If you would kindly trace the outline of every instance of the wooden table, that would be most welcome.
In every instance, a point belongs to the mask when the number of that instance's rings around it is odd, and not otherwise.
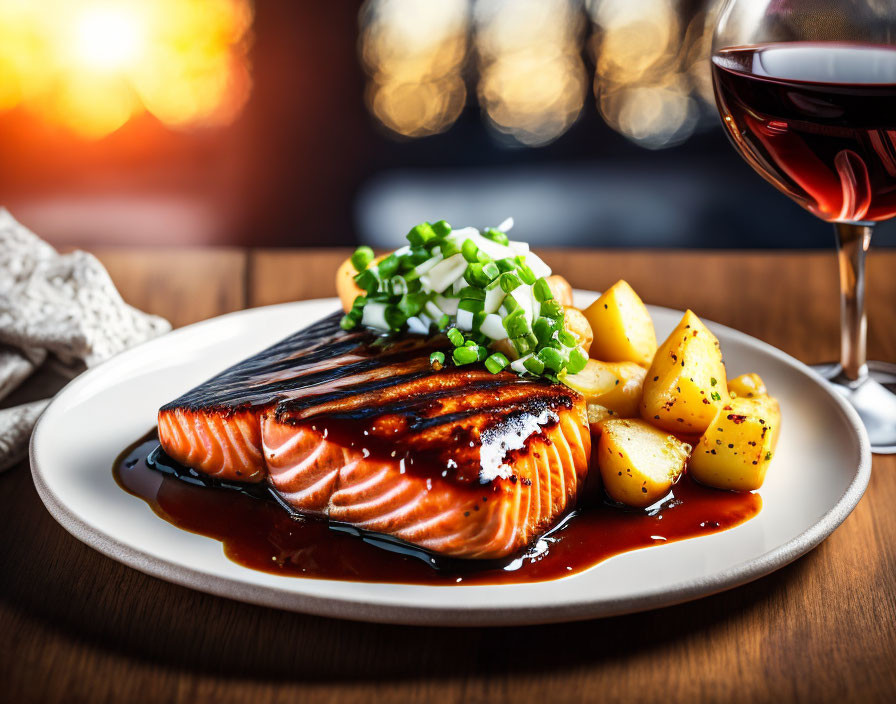
[[[246,605],[181,588],[133,571],[83,546],[53,521],[38,499],[25,464],[0,477],[0,513],[4,529],[0,552],[0,698],[8,701],[329,702],[409,701],[413,702],[584,701],[837,701],[896,702],[896,457],[875,456],[870,487],[857,509],[825,543],[795,563],[752,584],[692,603],[641,614],[573,624],[522,628],[430,629],[343,622]],[[555,251],[545,254],[549,263],[576,286],[599,289],[624,276],[648,302],[695,310],[699,315],[746,331],[810,363],[833,359],[837,351],[836,273],[833,253],[807,254]],[[332,294],[331,276],[346,251],[138,250],[97,251],[128,301],[182,325],[244,307]],[[896,362],[896,253],[877,253],[870,258],[869,355]]]

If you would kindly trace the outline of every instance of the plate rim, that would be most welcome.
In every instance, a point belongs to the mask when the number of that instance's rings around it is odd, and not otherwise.
[[[338,301],[334,298],[318,298],[246,309],[217,316],[178,329],[137,346],[81,374],[53,399],[37,423],[28,446],[31,472],[37,492],[52,517],[79,541],[128,567],[175,584],[218,596],[263,606],[327,617],[404,625],[477,626],[533,625],[615,616],[679,604],[747,584],[780,569],[815,548],[843,522],[861,500],[871,476],[871,444],[857,413],[808,366],[772,345],[733,328],[704,319],[708,326],[739,336],[796,371],[812,378],[832,400],[856,442],[859,461],[849,485],[833,506],[805,531],[767,552],[711,575],[681,581],[671,586],[644,591],[635,596],[591,601],[585,598],[537,607],[523,604],[508,607],[445,605],[435,607],[387,602],[363,596],[349,598],[300,593],[272,585],[257,585],[235,578],[212,574],[143,551],[89,525],[56,496],[41,474],[39,445],[49,412],[64,394],[73,392],[99,375],[108,363],[209,324],[263,310],[309,304],[325,305]],[[648,309],[683,314],[675,309],[652,305]],[[595,292],[576,289],[576,295],[595,296]],[[504,589],[519,585],[487,585],[491,588]],[[453,586],[433,586],[432,589],[457,589]]]

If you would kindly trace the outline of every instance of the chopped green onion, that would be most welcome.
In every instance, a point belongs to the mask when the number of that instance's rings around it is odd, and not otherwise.
[[[443,240],[439,245],[442,256],[446,259],[462,251],[460,247],[452,240]]]
[[[446,333],[448,337],[451,342],[455,347],[459,347],[463,346],[465,341],[462,332],[456,328],[450,328]]]
[[[441,351],[433,351],[430,356],[430,363],[434,368],[439,369],[444,366],[445,360],[445,354]]]
[[[537,317],[533,324],[533,331],[537,338],[540,345],[544,345],[553,338],[553,333],[559,329],[559,321],[551,318],[543,317]]]
[[[357,326],[358,321],[354,319],[348,315],[344,315],[340,321],[340,327],[345,330],[350,330]]]
[[[484,290],[470,286],[468,286],[461,289],[459,293],[459,298],[462,300],[468,299],[469,300],[478,300],[485,301],[486,293]]]
[[[477,263],[469,263],[464,272],[464,279],[472,286],[480,288],[485,288],[500,272],[495,264],[492,262],[485,264]]]
[[[466,340],[464,344],[464,346],[470,347],[474,347],[475,348],[479,346],[477,342],[476,341],[471,339],[472,340]]]
[[[483,264],[494,261],[491,257],[483,250],[479,248],[476,258],[478,262]]]
[[[501,288],[505,293],[509,293],[520,286],[522,283],[517,275],[511,272],[505,272],[500,275],[499,280]]]
[[[430,252],[424,248],[418,248],[412,248],[409,256],[410,264],[415,267],[431,258]]]
[[[416,247],[422,246],[436,238],[436,234],[429,223],[424,222],[411,229],[407,235],[407,239],[411,246]]]
[[[544,372],[545,366],[537,357],[533,356],[525,360],[523,364],[526,370],[536,375],[540,375]]]
[[[359,246],[351,256],[352,266],[359,272],[365,270],[370,263],[374,258],[374,252],[369,246]]]
[[[478,361],[478,353],[476,349],[464,346],[460,346],[455,348],[452,354],[452,357],[456,365],[463,365],[472,363]]]
[[[384,317],[391,330],[398,331],[406,324],[408,316],[404,315],[399,308],[390,305],[384,312]]]
[[[567,372],[570,374],[576,374],[584,369],[588,361],[588,356],[579,348],[575,348],[570,351],[567,367]]]
[[[520,356],[524,355],[535,350],[538,344],[537,339],[533,334],[529,333],[528,334],[518,337],[512,340],[511,341]]]
[[[472,326],[472,332],[479,333],[484,322],[489,314],[482,310],[474,312]],[[500,336],[503,337],[503,334]]]
[[[403,276],[395,275],[389,281],[389,290],[394,295],[402,295],[408,292],[408,281]]]
[[[558,373],[567,363],[567,358],[559,351],[550,347],[545,347],[538,352],[536,356],[540,361],[544,363],[545,367]]]
[[[399,267],[400,261],[398,257],[393,253],[388,256],[377,264],[378,273],[382,279],[387,279],[396,274]]]
[[[447,314],[443,314],[437,321],[437,325],[440,330],[445,329],[449,325],[450,319]]]
[[[541,302],[540,313],[543,316],[555,319],[562,317],[564,313],[562,305],[557,301],[552,299]]]
[[[538,278],[533,286],[533,290],[536,300],[539,302],[547,301],[553,298],[553,294],[547,281],[543,278]]]
[[[503,370],[510,363],[506,356],[499,352],[497,352],[490,355],[485,361],[485,366],[492,374],[496,374]]]
[[[371,294],[375,293],[379,287],[379,279],[372,269],[366,269],[354,277],[355,283],[362,289]]]
[[[483,310],[484,306],[484,302],[479,300],[469,299],[462,299],[458,305],[458,309],[476,313]]]
[[[474,263],[478,261],[477,257],[479,250],[475,243],[470,239],[466,239],[463,244],[461,250],[464,257],[467,262]]]
[[[518,270],[519,276],[525,284],[530,285],[534,285],[536,281],[536,277],[534,273],[530,267],[526,265],[522,265]]]
[[[577,338],[568,331],[564,329],[560,329],[557,338],[564,346],[568,347],[573,348],[577,346],[578,342]]]
[[[505,316],[517,310],[522,308],[518,301],[512,296],[506,296],[503,300],[501,306],[505,312]]]
[[[440,220],[432,224],[431,228],[437,237],[444,237],[451,233],[452,227],[444,220]]]
[[[509,240],[508,236],[504,233],[494,228],[487,228],[482,234],[487,238],[497,243],[505,246],[508,244]]]
[[[489,356],[489,351],[487,347],[479,345],[476,349],[477,349],[477,361],[484,362]]]
[[[525,311],[521,308],[517,308],[509,313],[503,320],[504,326],[510,338],[517,338],[525,335],[531,332],[531,328],[525,315]]]
[[[497,264],[501,272],[505,272],[514,271],[517,267],[517,263],[511,258],[503,258],[496,261],[496,265]]]

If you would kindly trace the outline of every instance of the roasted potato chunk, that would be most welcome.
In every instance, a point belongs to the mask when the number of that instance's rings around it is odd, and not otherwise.
[[[728,399],[726,375],[718,340],[692,311],[688,310],[677,327],[659,348],[645,378],[641,408],[641,416],[650,423],[667,431],[684,434],[702,434],[714,419],[718,408],[725,404]]]
[[[600,423],[601,435],[598,444],[597,461],[605,489],[612,499],[632,507],[646,507],[665,496],[684,469],[691,447],[669,434],[657,429],[640,419],[621,419],[611,418]]]
[[[743,374],[733,379],[728,382],[728,390],[730,395],[743,398],[750,398],[769,395],[764,382],[758,374],[754,373],[747,374]]]
[[[758,489],[762,485],[777,444],[781,417],[778,402],[772,397],[765,396],[750,398],[733,398],[718,410],[717,414],[695,448],[689,466],[689,472],[698,482],[718,488],[745,491]]]
[[[583,312],[591,326],[594,337],[590,350],[590,356],[603,361],[612,362],[632,361],[646,367],[650,364],[657,348],[654,326],[646,307],[639,297],[627,282],[620,280],[607,290],[590,306]]]
[[[573,306],[573,293],[571,285],[563,276],[557,275],[552,275],[545,278],[550,288],[554,298],[561,304],[565,306]]]
[[[580,345],[587,355],[593,340],[593,335],[591,327],[588,321],[580,310],[571,306],[564,305],[565,318],[564,322],[566,330],[576,336],[580,341]]]
[[[573,375],[566,375],[562,382],[584,396],[589,407],[598,406],[607,410],[607,414],[625,418],[638,417],[643,384],[646,373],[643,367],[631,362],[609,363],[591,359],[582,371]],[[599,414],[595,408],[594,414]]]

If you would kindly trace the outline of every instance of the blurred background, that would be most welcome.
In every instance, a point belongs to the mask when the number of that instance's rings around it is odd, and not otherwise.
[[[412,225],[427,218],[486,227],[514,215],[514,237],[549,246],[756,248],[830,248],[832,230],[761,180],[726,143],[713,102],[708,56],[718,3],[713,0],[368,0],[363,3],[259,0],[0,0],[0,201],[22,222],[57,246],[109,244],[307,246],[365,243],[396,247]],[[896,221],[879,225],[875,244],[896,245]]]

